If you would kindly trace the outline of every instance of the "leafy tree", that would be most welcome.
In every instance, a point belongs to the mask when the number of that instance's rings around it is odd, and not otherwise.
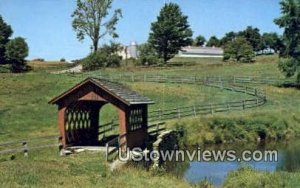
[[[83,66],[83,70],[95,70],[104,67],[116,67],[120,66],[121,62],[121,57],[116,53],[121,50],[119,49],[121,48],[119,44],[113,43],[112,43],[109,45],[105,44],[105,45],[97,50],[97,52],[92,53],[87,57],[83,60],[82,64]]]
[[[283,47],[283,43],[281,39],[278,35],[277,33],[273,32],[269,33],[263,33],[262,38],[262,42],[261,49],[270,48],[274,50],[276,52],[278,52],[282,50],[284,46]]]
[[[194,39],[193,44],[195,46],[203,46],[205,44],[206,40],[204,36],[200,35],[198,36]]]
[[[6,63],[5,56],[5,47],[6,45],[9,41],[9,37],[11,36],[13,32],[10,25],[7,24],[3,19],[1,15],[0,16],[0,64],[4,64]]]
[[[98,47],[99,40],[108,34],[114,38],[118,37],[115,31],[116,29],[116,25],[122,15],[121,9],[116,9],[113,14],[111,18],[105,19],[109,14],[113,0],[77,0],[77,9],[73,12],[72,17],[74,18],[72,23],[73,29],[77,32],[77,37],[80,41],[84,40],[85,36],[88,36],[92,40],[94,53],[97,51]]]
[[[290,77],[298,73],[297,78],[298,83],[300,83],[300,23],[300,4],[299,0],[283,0],[280,2],[281,8],[281,12],[282,16],[274,20],[274,21],[279,27],[284,29],[283,37],[283,41],[285,46],[285,50],[281,53],[281,57],[288,58],[286,59],[280,60],[279,67],[282,72],[284,72],[287,77]]]
[[[261,41],[261,37],[260,32],[258,28],[253,28],[252,26],[248,26],[245,30],[240,32],[238,35],[244,37],[249,43],[253,48],[255,51],[259,51],[260,49]]]
[[[245,38],[241,37],[237,37],[237,38],[227,43],[227,44],[224,48],[224,55],[223,60],[225,61],[230,60],[238,62],[243,62],[247,63],[252,62],[255,54],[252,47],[248,41]]]
[[[226,33],[224,37],[220,40],[220,46],[224,46],[229,42],[233,41],[237,36],[238,34],[232,31],[227,33]]]
[[[24,71],[26,67],[25,63],[25,59],[28,55],[29,48],[24,38],[18,37],[16,38],[11,40],[7,43],[5,52],[5,56],[7,60],[11,66],[11,71],[14,72],[20,72]]]
[[[163,59],[165,63],[175,55],[179,51],[182,46],[186,46],[192,44],[192,31],[190,28],[188,21],[188,17],[184,16],[180,8],[177,4],[173,3],[166,3],[161,10],[159,15],[156,21],[151,24],[151,30],[149,38],[149,44],[151,45],[158,55],[158,57]]]
[[[215,36],[211,36],[213,37],[210,37],[206,45],[206,46],[211,47],[219,47],[220,46],[220,42],[218,38]]]
[[[138,59],[140,64],[145,65],[150,65],[157,64],[161,63],[161,58],[160,60],[155,50],[149,43],[146,43],[144,44],[139,45],[138,49],[139,53],[139,57]]]

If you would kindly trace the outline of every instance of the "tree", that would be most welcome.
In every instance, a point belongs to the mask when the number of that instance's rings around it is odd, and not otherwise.
[[[200,35],[198,36],[194,39],[193,44],[195,46],[203,46],[205,44],[206,40],[204,36]]]
[[[11,64],[11,71],[14,72],[20,72],[24,71],[26,67],[25,64],[25,59],[28,55],[29,48],[24,38],[18,37],[16,38],[11,40],[7,43],[5,52],[5,56],[9,64]]]
[[[112,17],[106,20],[105,19],[109,14],[113,0],[77,0],[77,9],[73,12],[72,17],[74,18],[72,24],[74,30],[76,31],[78,40],[80,41],[84,40],[85,36],[88,36],[92,40],[93,46],[93,51],[96,52],[98,48],[99,40],[108,34],[114,38],[118,37],[117,33],[115,32],[117,23],[122,15],[121,9],[116,9],[113,14]]]
[[[248,41],[244,38],[242,37],[238,37],[232,41],[227,43],[227,44],[224,48],[224,55],[223,59],[224,61],[231,60],[238,62],[243,62],[247,63],[252,62],[255,54],[252,47]]]
[[[232,31],[227,33],[226,33],[224,37],[220,40],[220,46],[224,46],[229,42],[233,41],[237,36],[238,34]]]
[[[238,35],[239,36],[244,37],[249,43],[253,48],[255,51],[259,51],[260,50],[261,42],[261,37],[260,32],[258,28],[253,28],[252,26],[248,26],[245,30],[240,32]]]
[[[273,32],[269,33],[263,33],[262,38],[262,42],[261,49],[265,49],[268,48],[273,49],[276,53],[282,50],[283,48],[283,43],[281,39],[278,35],[277,33]]]
[[[215,36],[211,36],[213,37],[210,37],[206,45],[208,47],[219,47],[220,46],[220,42],[218,38]]]
[[[84,59],[82,63],[83,69],[84,70],[95,70],[104,67],[119,67],[121,63],[121,57],[117,54],[120,50],[121,47],[120,44],[114,43],[111,42],[109,45],[105,44],[100,48],[97,51],[97,52],[92,53]]]
[[[10,25],[7,24],[3,19],[1,15],[0,16],[0,64],[4,64],[7,63],[5,59],[5,47],[6,45],[9,41],[9,39],[13,32]]]
[[[192,41],[192,31],[188,23],[188,17],[183,15],[180,8],[177,4],[173,3],[166,3],[161,10],[156,22],[151,23],[151,30],[149,38],[149,43],[157,53],[159,58],[162,58],[165,63],[170,59],[176,55],[182,46],[191,45]]]
[[[280,27],[284,29],[283,38],[285,49],[282,53],[281,51],[281,56],[287,59],[280,60],[279,67],[282,72],[284,72],[287,77],[290,77],[297,74],[297,80],[300,84],[300,23],[300,4],[299,0],[283,0],[280,2],[281,8],[281,16],[273,21]]]

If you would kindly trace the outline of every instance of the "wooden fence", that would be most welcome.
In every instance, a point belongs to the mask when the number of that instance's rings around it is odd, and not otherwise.
[[[53,135],[51,136],[37,137],[9,142],[4,143],[0,143],[0,154],[11,153],[15,152],[16,153],[24,152],[24,156],[28,156],[29,151],[31,150],[35,150],[44,148],[55,147],[60,147],[58,148],[62,149],[61,141],[61,137],[58,135]]]
[[[278,84],[282,83],[287,80],[285,79],[276,78],[270,77],[246,76],[227,76],[223,77],[219,76],[210,76],[188,75],[172,75],[150,74],[113,74],[115,75],[109,74],[102,74],[96,77],[106,79],[113,81],[117,81],[138,82],[151,82],[174,83],[185,83],[187,84],[204,83],[208,81],[213,82],[219,82],[236,83],[240,83],[245,84],[243,83],[256,84]]]

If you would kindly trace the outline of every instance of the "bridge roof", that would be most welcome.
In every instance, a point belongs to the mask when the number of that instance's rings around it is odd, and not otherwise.
[[[142,104],[153,104],[154,102],[150,99],[147,97],[141,95],[135,91],[131,90],[131,89],[124,85],[119,83],[106,80],[107,79],[90,77],[77,84],[71,88],[60,95],[54,98],[48,103],[52,104],[56,104],[60,101],[67,97],[72,93],[83,87],[84,87],[84,85],[92,83],[94,85],[105,91],[110,95],[118,100],[122,101],[124,103],[129,106],[131,105]]]

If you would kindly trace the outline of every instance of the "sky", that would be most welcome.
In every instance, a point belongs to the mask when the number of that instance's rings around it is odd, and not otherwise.
[[[182,10],[183,14],[188,16],[189,23],[194,33],[194,37],[200,34],[208,38],[214,35],[220,38],[226,33],[230,31],[239,31],[244,29],[249,25],[259,28],[261,32],[276,32],[280,34],[283,32],[274,24],[273,20],[280,16],[280,11],[279,0],[114,0],[112,10],[121,8],[123,15],[117,26],[117,31],[119,38],[112,40],[126,45],[130,44],[130,42],[135,41],[139,44],[143,43],[147,41],[150,30],[151,23],[155,21],[164,3],[169,1],[179,4]],[[77,59],[85,57],[90,51],[91,41],[87,38],[84,42],[79,42],[71,25],[72,21],[71,15],[76,7],[76,0],[0,0],[0,14],[7,23],[12,26],[14,33],[12,37],[20,36],[26,39],[29,46],[29,55],[27,59],[40,58],[47,60],[58,60],[62,58],[69,60]],[[106,37],[100,41],[101,44],[106,43],[113,39]]]

